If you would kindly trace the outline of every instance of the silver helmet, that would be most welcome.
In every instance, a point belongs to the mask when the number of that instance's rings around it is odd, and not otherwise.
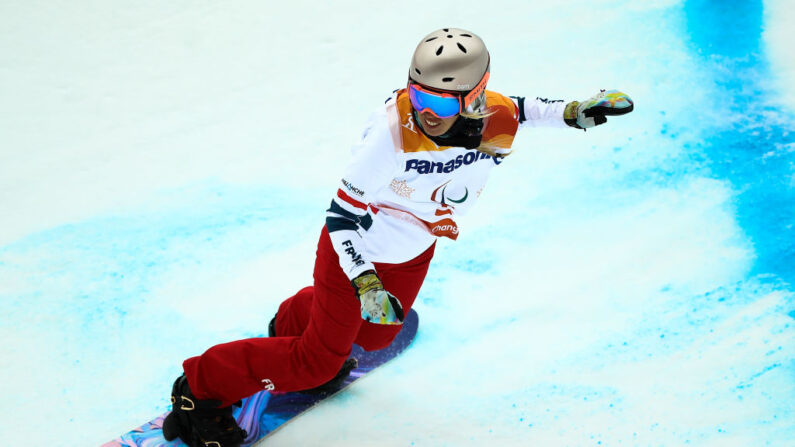
[[[444,28],[433,32],[423,38],[416,48],[411,63],[409,74],[410,79],[420,84],[433,88],[452,91],[469,91],[475,88],[489,71],[490,59],[489,54],[482,39],[470,31],[456,28]]]

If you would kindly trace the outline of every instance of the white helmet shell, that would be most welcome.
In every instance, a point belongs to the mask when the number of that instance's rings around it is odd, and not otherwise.
[[[470,31],[456,28],[444,28],[433,32],[423,38],[416,48],[412,60],[409,72],[409,78],[418,83],[433,88],[451,91],[469,91],[475,88],[489,70],[490,59],[489,54],[482,39]]]

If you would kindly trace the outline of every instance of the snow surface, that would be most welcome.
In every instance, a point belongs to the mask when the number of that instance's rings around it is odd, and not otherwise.
[[[740,2],[727,9],[721,1],[477,2],[342,2],[108,1],[0,1],[0,339],[0,428],[5,446],[99,445],[168,409],[170,386],[184,359],[220,342],[263,334],[279,302],[310,282],[316,239],[351,145],[370,112],[404,82],[412,50],[423,35],[444,25],[468,28],[483,36],[492,54],[491,89],[513,95],[583,100],[600,88],[621,88],[636,100],[636,112],[585,133],[562,129],[527,129],[517,137],[514,154],[496,170],[457,242],[442,241],[416,306],[422,322],[416,344],[398,360],[277,433],[267,445],[512,446],[790,446],[795,445],[795,135],[791,132],[793,113],[792,1]]]

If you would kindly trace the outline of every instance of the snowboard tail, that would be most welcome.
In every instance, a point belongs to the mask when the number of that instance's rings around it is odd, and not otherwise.
[[[294,392],[262,391],[243,400],[241,406],[234,409],[234,415],[240,427],[249,434],[242,446],[251,447],[284,425],[322,401],[334,395],[373,370],[399,355],[409,346],[415,337],[418,326],[418,316],[415,310],[411,310],[404,321],[402,329],[390,345],[382,350],[367,352],[357,345],[353,345],[351,357],[358,360],[358,367],[353,369],[340,388],[332,392],[312,395]],[[169,447],[186,446],[181,440],[167,441],[163,438],[162,429],[163,422],[168,412],[109,442],[100,447]]]

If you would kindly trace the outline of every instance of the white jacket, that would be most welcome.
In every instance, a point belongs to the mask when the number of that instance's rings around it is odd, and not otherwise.
[[[346,169],[337,192],[327,213],[326,225],[343,270],[350,279],[374,267],[372,262],[391,263],[406,262],[422,253],[439,237],[457,238],[459,230],[454,218],[468,212],[478,198],[492,169],[504,161],[499,155],[509,153],[516,130],[520,127],[550,126],[566,127],[563,117],[564,102],[538,98],[529,101],[519,97],[510,98],[487,90],[486,108],[494,114],[484,119],[482,144],[494,149],[498,157],[460,147],[438,146],[420,130],[414,120],[410,103],[405,90],[400,90],[372,115],[360,140],[352,149],[353,157]]]

